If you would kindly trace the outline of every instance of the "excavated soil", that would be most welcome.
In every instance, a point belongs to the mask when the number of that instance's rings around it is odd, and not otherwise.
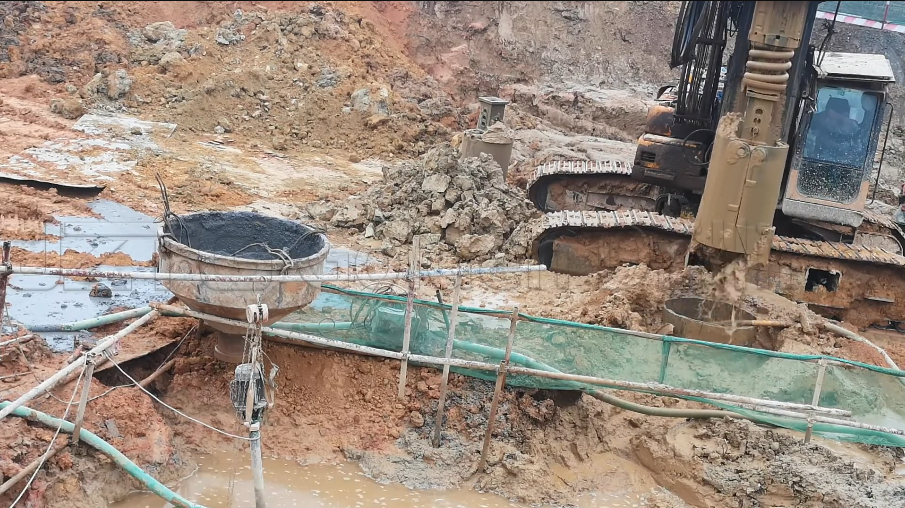
[[[507,258],[522,261],[527,257],[529,237],[518,232],[528,220],[538,214],[526,200],[523,191],[506,185],[501,167],[489,156],[459,160],[459,151],[448,144],[442,144],[433,148],[418,161],[401,163],[383,168],[384,184],[373,186],[361,194],[345,198],[338,202],[322,202],[309,205],[308,212],[327,226],[358,229],[366,239],[371,237],[382,241],[381,248],[384,254],[393,256],[406,251],[398,248],[410,244],[415,235],[422,239],[427,263],[455,260],[481,262],[493,257],[499,260]]]

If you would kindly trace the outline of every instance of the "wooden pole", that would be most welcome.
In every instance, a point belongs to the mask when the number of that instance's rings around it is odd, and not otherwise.
[[[402,358],[400,369],[398,389],[398,399],[405,399],[405,393],[408,363],[408,357],[410,350],[410,345],[414,307],[416,284],[420,267],[420,237],[414,236],[412,242],[412,246],[410,251],[408,276],[409,276],[403,335]]]
[[[477,471],[480,472],[485,469],[487,456],[495,423],[501,393],[505,383],[518,320],[518,306],[513,309],[510,326],[505,355],[499,366],[490,412]]]
[[[86,407],[90,393],[91,382],[96,364],[93,356],[86,359],[83,379],[84,383],[81,397],[74,422],[74,429],[71,438],[73,444],[78,444],[83,420]]]
[[[440,442],[445,406],[445,402],[448,389],[448,382],[450,367],[449,359],[451,359],[457,321],[461,282],[461,275],[457,275],[455,279],[453,297],[452,308],[448,330],[448,337],[446,345],[439,399],[432,442],[434,447],[438,447]]]
[[[7,492],[8,490],[34,472],[34,471],[57,453],[67,447],[65,445],[55,447],[48,450],[41,456],[22,469],[15,475],[0,485],[0,496]]]
[[[7,270],[6,273],[0,274],[0,322],[1,324],[6,310],[6,299],[9,275],[11,274]],[[7,267],[11,267],[10,262],[11,241],[4,241],[2,245],[2,264]]]
[[[143,388],[147,388],[150,384],[160,376],[171,369],[175,364],[177,359],[173,358],[165,363],[161,367],[139,382],[139,386]]]
[[[812,406],[818,407],[827,365],[825,360],[821,359],[818,364],[818,370],[817,377],[811,403]],[[814,422],[812,418],[808,418],[808,424],[804,440],[805,444],[809,443],[811,438],[813,425]]]

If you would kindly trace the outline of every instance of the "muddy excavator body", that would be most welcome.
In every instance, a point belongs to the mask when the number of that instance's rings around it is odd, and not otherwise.
[[[690,262],[714,266],[730,258],[745,257],[748,262],[747,280],[843,319],[856,312],[863,324],[890,319],[905,319],[905,277],[898,274],[905,262],[902,256],[905,237],[893,219],[868,212],[865,205],[879,140],[888,110],[886,95],[894,74],[885,56],[820,51],[809,45],[818,2],[684,2],[680,11],[670,65],[682,68],[679,84],[659,90],[632,162],[615,159],[589,162],[554,161],[538,168],[528,195],[547,215],[534,245],[536,257],[556,272],[585,274],[630,263],[645,263],[654,268],[680,269]],[[732,33],[738,33],[728,65],[724,65],[724,53]]]

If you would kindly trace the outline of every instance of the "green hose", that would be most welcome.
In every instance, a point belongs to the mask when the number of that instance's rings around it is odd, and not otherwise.
[[[97,317],[69,323],[54,325],[39,325],[26,327],[32,332],[69,332],[80,331],[143,316],[149,313],[152,309],[149,307],[142,307]]]
[[[174,492],[148,474],[114,447],[86,429],[82,428],[79,435],[79,439],[109,457],[127,473],[147,487],[152,492],[174,506],[181,508],[206,508],[202,505],[193,503]],[[74,430],[74,424],[32,409],[21,406],[14,410],[11,414],[32,421],[37,422],[52,428],[60,427],[62,432],[71,434]],[[0,405],[0,409],[4,408],[11,403],[3,401]]]

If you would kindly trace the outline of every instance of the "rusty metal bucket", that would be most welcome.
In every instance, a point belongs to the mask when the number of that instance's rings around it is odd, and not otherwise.
[[[306,225],[291,221],[248,212],[203,212],[171,218],[159,231],[158,251],[160,271],[172,273],[233,275],[322,275],[330,245],[323,234]],[[320,283],[292,282],[250,283],[193,281],[165,281],[164,285],[192,310],[246,322],[246,307],[259,302],[268,305],[270,324],[311,303],[320,293]],[[215,358],[236,364],[242,361],[246,328],[214,323],[206,323],[219,332],[219,340],[214,352]]]
[[[664,311],[664,321],[673,325],[675,336],[705,341],[743,346],[751,346],[755,340],[756,329],[751,326],[734,327],[730,325],[718,324],[732,321],[753,320],[755,316],[728,303],[693,297],[669,299],[665,304]]]

